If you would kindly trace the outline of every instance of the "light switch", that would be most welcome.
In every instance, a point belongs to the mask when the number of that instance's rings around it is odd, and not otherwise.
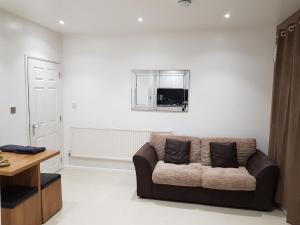
[[[16,112],[16,107],[10,107],[10,114],[15,114]]]
[[[72,109],[77,109],[77,103],[72,103]]]

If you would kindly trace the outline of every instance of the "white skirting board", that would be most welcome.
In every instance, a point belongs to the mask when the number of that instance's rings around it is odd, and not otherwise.
[[[72,166],[78,167],[93,168],[99,168],[103,169],[104,168],[113,169],[130,170],[134,170],[134,166],[132,161],[122,161],[112,160],[92,158],[76,157],[77,156],[73,157],[72,156],[69,158],[68,165],[65,167]]]
[[[157,132],[157,131],[141,130],[120,129],[98,128],[79,128],[71,127],[71,147],[69,163],[71,165],[75,165],[97,167],[122,168],[131,169],[133,168],[132,159],[133,155],[137,152],[137,150],[150,140],[150,136],[151,132]],[[161,133],[172,133],[169,131],[158,131]]]

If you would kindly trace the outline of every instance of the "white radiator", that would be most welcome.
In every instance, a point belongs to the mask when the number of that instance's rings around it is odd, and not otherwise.
[[[128,130],[114,129],[110,129],[80,128],[71,128],[71,157],[75,157],[97,159],[109,160],[126,161],[131,161],[133,156],[140,147],[150,140],[151,131]],[[162,133],[172,133],[170,132],[159,132]]]

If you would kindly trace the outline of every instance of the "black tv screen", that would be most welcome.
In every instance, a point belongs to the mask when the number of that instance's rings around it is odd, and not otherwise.
[[[158,88],[157,91],[157,105],[160,106],[181,106],[188,102],[188,90],[186,89],[167,88],[166,88]]]

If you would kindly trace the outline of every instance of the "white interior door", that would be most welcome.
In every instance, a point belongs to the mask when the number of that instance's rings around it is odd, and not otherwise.
[[[60,96],[60,75],[59,64],[36,59],[28,58],[27,62],[28,76],[28,86],[30,133],[31,146],[45,147],[48,149],[57,150],[61,151],[61,117]],[[41,164],[41,171],[46,172],[56,172],[62,168],[62,154]]]

